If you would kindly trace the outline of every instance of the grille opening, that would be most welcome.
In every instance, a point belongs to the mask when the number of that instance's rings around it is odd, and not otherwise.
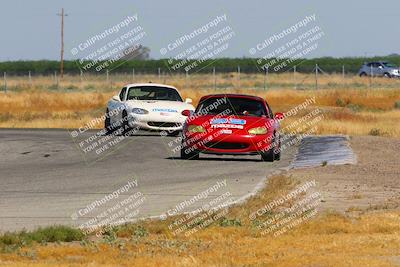
[[[206,147],[218,149],[244,149],[248,147],[249,145],[246,143],[242,143],[224,142],[209,142],[205,144]]]
[[[179,123],[169,122],[157,122],[151,121],[146,123],[150,126],[157,127],[179,127],[183,125]]]

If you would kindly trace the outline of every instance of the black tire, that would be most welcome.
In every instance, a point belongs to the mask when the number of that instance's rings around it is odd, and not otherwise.
[[[195,151],[193,152],[188,152],[190,153],[185,152],[187,148],[183,147],[182,147],[180,151],[181,159],[188,160],[195,160],[199,159],[199,153]]]
[[[276,154],[275,152],[275,160],[279,161],[281,158],[281,152],[279,148],[279,150]]]
[[[261,152],[261,157],[263,161],[269,162],[273,162],[275,159],[275,154],[273,149],[270,149],[266,152]]]
[[[179,135],[181,131],[175,131],[171,132],[167,132],[168,137],[169,136],[171,136],[175,137]]]
[[[260,153],[261,155],[262,160],[268,162],[273,162],[276,158],[275,148],[278,147],[275,144],[275,132],[274,135],[272,142],[272,147],[267,151],[263,151]],[[280,151],[279,153],[279,159],[280,157]]]
[[[105,133],[108,134],[112,133],[112,129],[111,122],[109,116],[109,112],[108,108],[106,109],[105,118],[104,125]]]
[[[276,147],[279,148],[274,150],[275,155],[274,157],[276,158],[274,159],[279,161],[281,157],[281,143],[279,138],[278,142],[278,146]]]
[[[123,130],[121,131],[125,134],[129,132],[132,128],[129,126],[127,116],[128,116],[126,111],[124,109],[122,116],[122,122],[121,126]]]
[[[384,73],[384,77],[389,78],[391,78],[391,75],[388,73]]]
[[[361,77],[363,77],[367,76],[367,73],[363,72],[362,73],[361,72],[359,76]]]

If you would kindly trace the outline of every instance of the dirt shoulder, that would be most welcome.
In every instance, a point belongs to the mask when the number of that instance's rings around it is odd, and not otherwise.
[[[319,208],[323,210],[333,210],[341,212],[350,212],[362,210],[399,208],[400,204],[400,139],[370,136],[355,136],[350,138],[350,144],[357,156],[358,161],[357,165],[327,166],[315,168],[293,170],[289,172],[296,178],[304,181],[309,180],[315,180],[319,191],[323,197],[323,201]]]

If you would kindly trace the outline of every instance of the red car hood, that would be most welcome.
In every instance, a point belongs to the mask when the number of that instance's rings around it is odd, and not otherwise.
[[[259,127],[267,127],[270,129],[274,128],[274,124],[273,121],[265,117],[245,116],[235,115],[221,116],[209,115],[205,115],[199,117],[189,118],[188,125],[198,125],[202,126],[210,132],[212,128],[212,130],[226,129],[231,129],[233,133],[240,134],[248,134],[248,130],[252,128]]]

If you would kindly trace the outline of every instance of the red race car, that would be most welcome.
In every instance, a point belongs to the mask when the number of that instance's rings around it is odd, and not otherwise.
[[[194,113],[188,110],[184,110],[182,114],[188,117],[183,128],[181,150],[181,159],[198,159],[200,153],[226,155],[261,155],[262,160],[271,162],[280,159],[279,120],[283,119],[283,113],[278,113],[274,116],[269,106],[265,100],[256,96],[233,94],[216,94],[202,97]]]

